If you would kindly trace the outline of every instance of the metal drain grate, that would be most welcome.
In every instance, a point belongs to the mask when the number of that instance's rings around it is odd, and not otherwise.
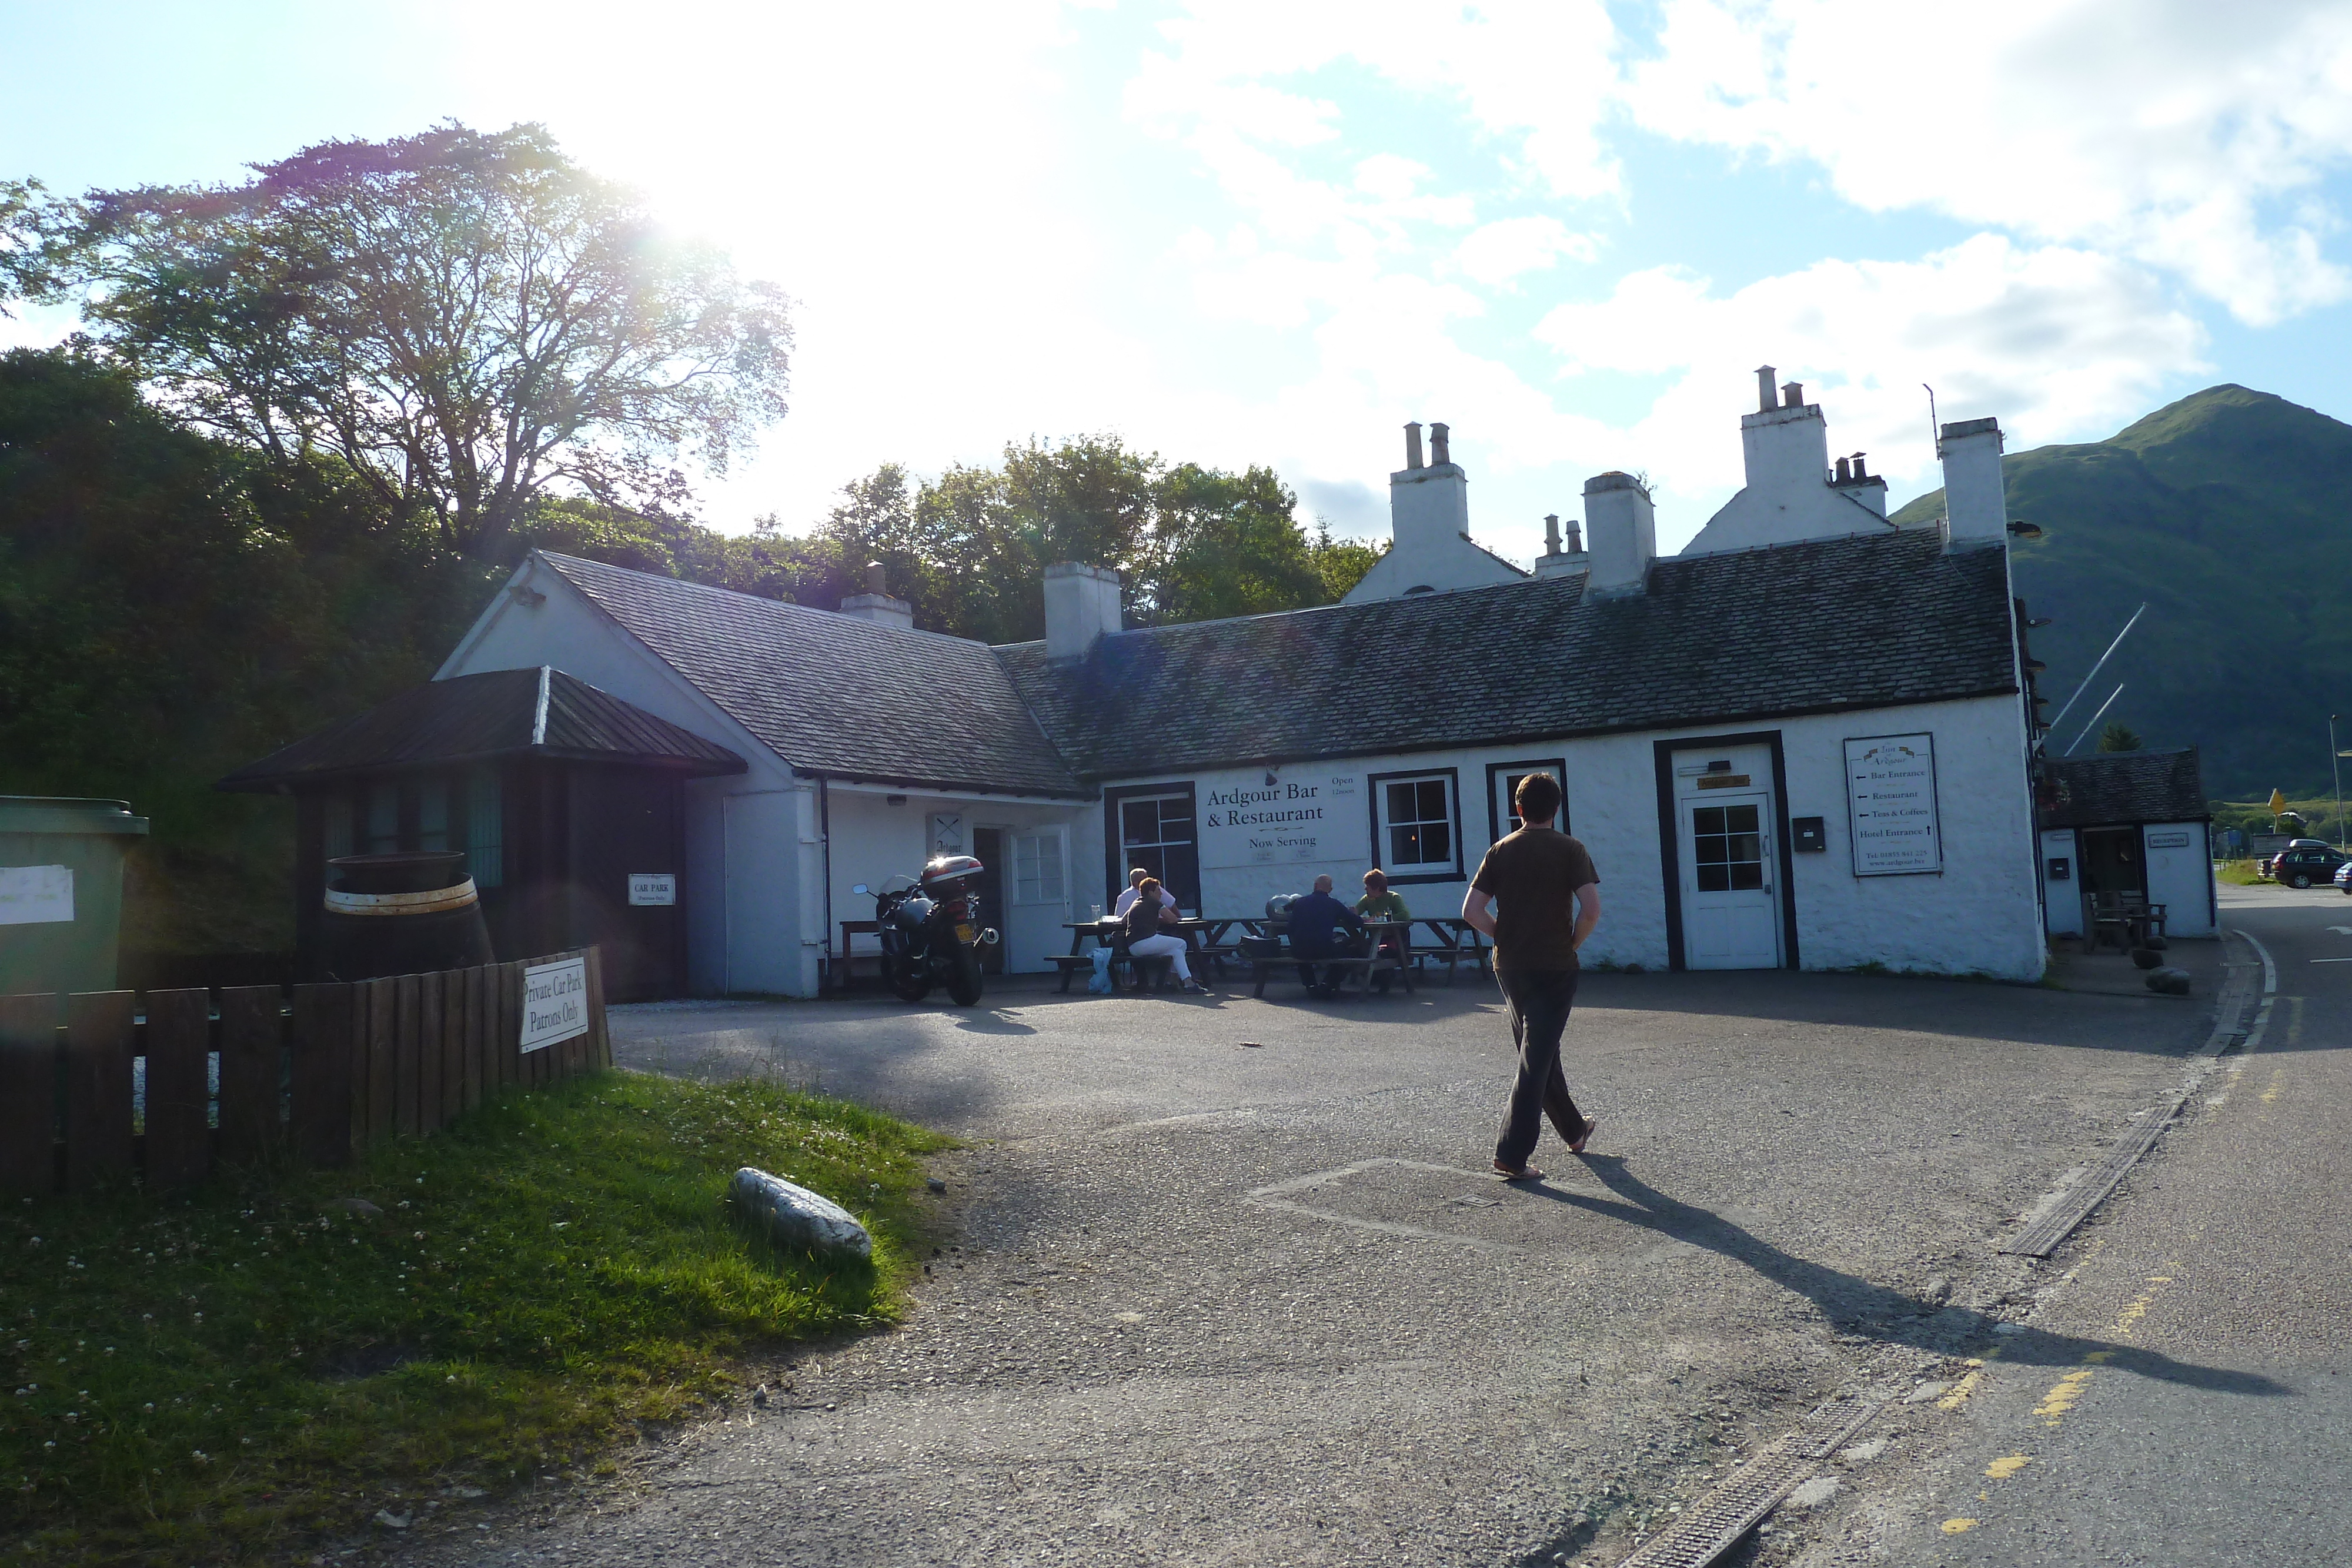
[[[1731,1548],[1808,1478],[1815,1464],[1843,1445],[1882,1408],[1885,1401],[1840,1399],[1827,1403],[1810,1413],[1799,1429],[1773,1442],[1696,1502],[1674,1525],[1623,1560],[1619,1568],[1705,1568]]]

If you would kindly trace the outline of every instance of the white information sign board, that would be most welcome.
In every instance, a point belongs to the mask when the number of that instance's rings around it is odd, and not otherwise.
[[[525,968],[520,1051],[527,1054],[588,1032],[589,1023],[586,959],[583,955]]]
[[[666,906],[676,904],[677,881],[675,873],[629,873],[628,904],[636,906]]]
[[[1202,794],[1199,821],[1200,865],[1207,869],[1296,862],[1318,862],[1362,855],[1366,831],[1359,813],[1334,806],[1334,796],[1353,805],[1358,780],[1349,777],[1259,783],[1211,784]]]
[[[1844,743],[1854,874],[1860,876],[1938,873],[1941,863],[1932,735],[1916,734],[1847,739]]]
[[[71,868],[62,865],[0,867],[0,925],[73,922],[74,918],[73,879]]]

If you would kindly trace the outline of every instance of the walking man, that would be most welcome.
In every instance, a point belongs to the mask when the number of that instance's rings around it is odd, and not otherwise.
[[[1597,1124],[1579,1112],[1569,1092],[1560,1063],[1560,1040],[1574,1000],[1579,964],[1577,950],[1590,936],[1600,917],[1598,878],[1585,845],[1551,827],[1562,800],[1559,784],[1549,774],[1534,773],[1520,779],[1514,798],[1523,826],[1491,846],[1474,878],[1463,907],[1463,918],[1494,941],[1496,978],[1507,1000],[1519,1065],[1494,1156],[1494,1170],[1509,1180],[1541,1180],[1544,1173],[1528,1163],[1538,1139],[1541,1116],[1547,1114],[1572,1154],[1581,1154]]]

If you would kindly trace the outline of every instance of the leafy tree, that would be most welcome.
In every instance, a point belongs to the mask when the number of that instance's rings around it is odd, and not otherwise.
[[[99,191],[77,201],[38,201],[27,186],[0,193],[16,232],[37,235],[36,253],[15,246],[14,287],[41,298],[76,298],[105,355],[133,372],[172,409],[282,464],[331,453],[393,517],[428,518],[444,548],[492,560],[541,496],[572,493],[646,516],[675,516],[688,495],[684,460],[718,474],[760,427],[784,414],[790,335],[784,297],[771,284],[740,281],[719,252],[664,237],[635,195],[574,165],[539,125],[487,134],[453,123],[400,141],[324,142],[257,170],[242,186]]]
[[[2138,751],[2143,748],[2144,743],[2140,736],[2120,721],[2110,721],[2101,731],[2096,749],[2103,753],[2124,753]]]
[[[799,563],[814,571],[812,603],[860,591],[864,562],[883,561],[892,592],[910,601],[919,625],[997,644],[1042,638],[1045,567],[1063,559],[1108,566],[1122,572],[1130,624],[1156,624],[1296,609],[1331,601],[1355,584],[1379,555],[1370,545],[1306,534],[1294,519],[1296,497],[1269,468],[1234,474],[1131,451],[1115,435],[1091,435],[1051,444],[1035,442],[1008,446],[999,467],[957,465],[932,481],[914,481],[896,465],[851,484],[816,535],[787,542],[770,529],[770,549],[800,549]]]
[[[491,590],[488,573],[434,549],[429,536],[388,527],[367,488],[329,457],[279,465],[184,426],[145,400],[129,374],[68,350],[0,354],[0,792],[121,797],[155,820],[154,840],[136,858],[128,945],[215,948],[281,943],[290,848],[285,825],[263,800],[215,794],[211,783],[228,769],[427,676]]]

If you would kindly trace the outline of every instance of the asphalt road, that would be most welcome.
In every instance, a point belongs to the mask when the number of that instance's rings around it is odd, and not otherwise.
[[[1546,1187],[1506,1187],[1485,1174],[1512,1058],[1499,1007],[1484,984],[1340,1003],[999,994],[976,1012],[870,1001],[617,1010],[615,1048],[625,1064],[688,1074],[778,1071],[956,1132],[969,1146],[941,1161],[953,1228],[903,1327],[766,1368],[775,1397],[633,1451],[617,1483],[565,1484],[374,1547],[418,1563],[896,1564],[1611,1563],[1823,1397],[1959,1376],[1959,1358],[2034,1308],[2047,1269],[1993,1253],[2022,1211],[2098,1157],[2171,1091],[2208,1030],[2214,955],[2205,944],[2199,1000],[1884,977],[1771,973],[1588,977],[1570,1040],[1570,1082],[1601,1128],[1584,1163],[1545,1140]],[[1753,1563],[1885,1542],[1906,1517],[1863,1497],[1874,1471],[1916,1479],[1924,1437],[1866,1441],[1742,1556]],[[2092,1342],[2034,1331],[2004,1341],[2018,1365],[2069,1371]],[[2217,1375],[2188,1346],[2139,1363],[2195,1385]]]
[[[2229,1057],[2102,1211],[2053,1261],[2072,1276],[2031,1318],[2032,1329],[2090,1344],[2074,1365],[2010,1366],[1996,1357],[1942,1432],[1927,1437],[1916,1472],[1886,1489],[1884,1562],[1936,1565],[2163,1564],[2175,1568],[2352,1563],[2352,1490],[2344,1483],[2352,1437],[2352,901],[2333,891],[2227,890],[2223,923],[2251,934],[2274,960],[2276,988],[2267,1024],[2244,1054]]]

